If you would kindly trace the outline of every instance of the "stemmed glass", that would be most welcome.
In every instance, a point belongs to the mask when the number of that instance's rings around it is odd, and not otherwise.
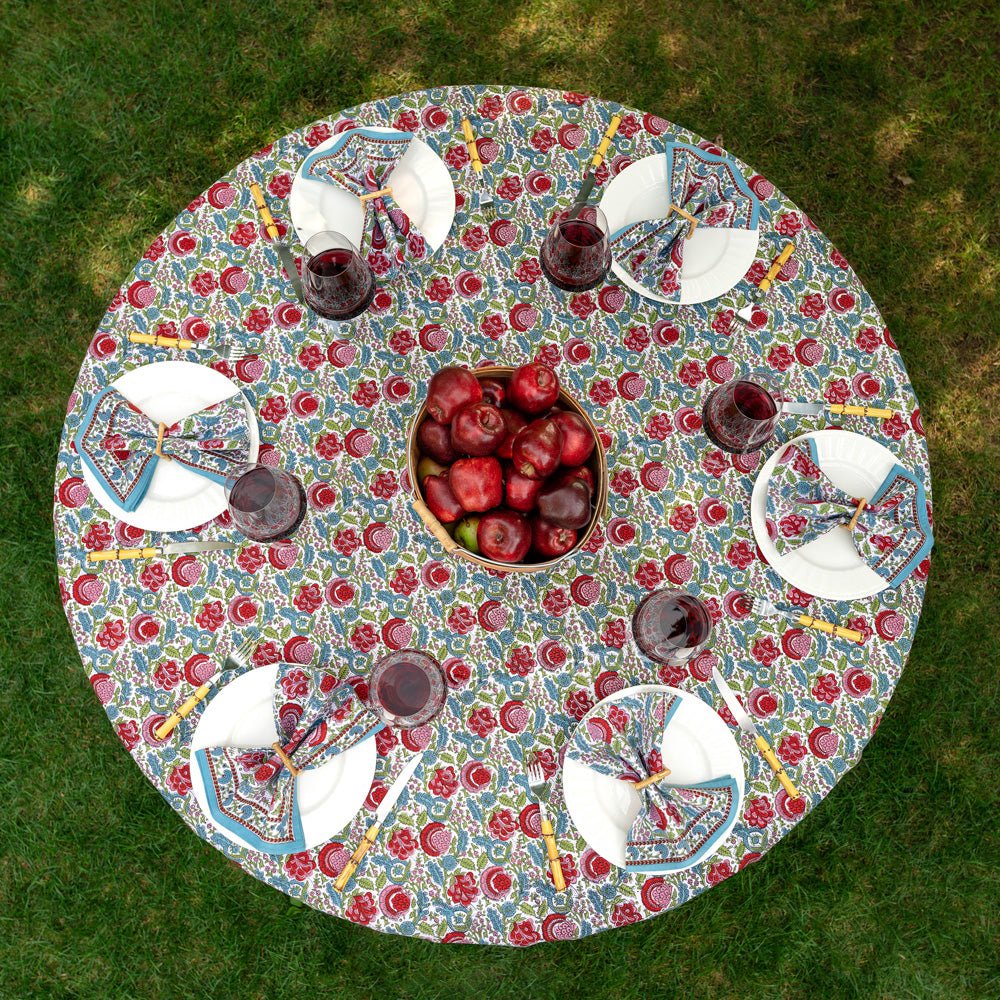
[[[376,285],[372,269],[346,237],[333,231],[323,231],[312,236],[305,244],[306,253],[302,276],[305,301],[320,317],[335,320],[345,320],[357,317],[368,309],[375,295]]]
[[[542,270],[553,285],[562,290],[576,292],[592,289],[603,281],[611,265],[612,258],[608,236],[608,222],[602,211],[594,206],[584,206],[580,209],[569,209],[560,213],[552,223],[543,241],[540,256]]]
[[[379,660],[369,679],[369,702],[387,723],[402,728],[412,728],[425,724],[438,714],[446,701],[446,686],[442,667],[434,658],[416,649],[403,649],[391,653]]]
[[[640,603],[633,616],[632,627],[635,640],[641,651],[650,659],[665,665],[683,665],[707,646],[712,634],[712,619],[704,603],[686,592],[662,588],[646,596]]]
[[[259,542],[268,543],[289,537],[301,524],[307,509],[306,495],[303,486],[295,476],[283,470],[250,463],[240,473],[228,479],[224,486],[227,495],[229,512],[234,524],[246,537]]]
[[[739,454],[756,451],[772,437],[781,412],[784,396],[777,379],[765,371],[748,378],[734,380],[714,388],[703,404],[702,419],[705,432],[712,442],[725,451]]]

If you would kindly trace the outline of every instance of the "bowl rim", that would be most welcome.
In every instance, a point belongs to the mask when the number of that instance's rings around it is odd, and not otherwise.
[[[606,512],[609,489],[609,478],[606,452],[597,425],[576,398],[560,383],[559,402],[578,415],[585,421],[595,440],[595,448],[588,462],[596,465],[595,494],[591,519],[573,547],[561,556],[535,563],[506,563],[489,559],[471,552],[452,538],[444,527],[429,510],[420,487],[416,470],[417,460],[416,432],[426,415],[426,396],[412,419],[407,437],[407,470],[410,482],[411,506],[418,518],[443,546],[448,555],[466,560],[484,568],[505,572],[533,573],[550,569],[565,560],[574,556],[588,543]],[[491,377],[509,378],[518,366],[491,365],[468,369],[480,380]]]

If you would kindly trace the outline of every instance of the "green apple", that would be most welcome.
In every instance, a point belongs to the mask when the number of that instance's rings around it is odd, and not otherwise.
[[[417,470],[418,481],[421,485],[428,476],[440,475],[446,472],[446,467],[427,456],[423,456],[418,463]]]
[[[477,533],[481,515],[467,515],[457,522],[454,536],[459,543],[474,554],[479,554],[479,548],[477,538]]]

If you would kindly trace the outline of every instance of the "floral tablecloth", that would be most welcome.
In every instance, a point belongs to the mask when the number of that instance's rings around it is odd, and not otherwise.
[[[711,446],[700,429],[700,403],[713,384],[761,366],[781,374],[797,398],[881,402],[899,413],[886,421],[846,418],[843,425],[877,437],[931,487],[919,409],[893,338],[849,264],[805,215],[762,176],[743,168],[761,202],[761,245],[748,277],[718,301],[670,308],[637,297],[614,280],[583,295],[556,292],[540,274],[536,253],[552,210],[569,204],[587,159],[616,111],[624,117],[598,184],[672,140],[713,145],[657,116],[574,93],[478,86],[432,89],[360,105],[292,133],[259,151],[196,198],[150,246],[116,296],[94,337],[71,395],[56,473],[54,514],[61,597],[84,664],[116,736],[182,820],[250,874],[312,906],[383,931],[437,940],[520,945],[581,936],[644,919],[679,905],[758,859],[824,798],[862,754],[900,677],[917,625],[928,569],[926,562],[892,597],[836,606],[788,589],[786,601],[864,632],[860,645],[750,616],[742,591],[760,565],[747,509],[755,472],[766,456],[730,457]],[[199,711],[162,742],[152,731],[253,629],[261,633],[253,663],[327,661],[344,674],[364,677],[386,650],[417,645],[443,662],[450,687],[447,708],[434,724],[403,735],[381,733],[376,780],[356,821],[320,848],[276,859],[235,846],[213,828],[191,793],[189,742]],[[71,442],[89,397],[124,371],[170,355],[126,342],[130,330],[207,340],[222,330],[263,336],[267,349],[235,366],[216,361],[258,407],[264,462],[280,462],[304,481],[311,511],[292,541],[266,546],[245,542],[231,554],[87,566],[85,551],[156,540],[111,518],[87,489]],[[403,441],[431,373],[446,364],[516,363],[533,358],[552,364],[602,429],[612,477],[608,515],[583,553],[547,574],[498,576],[449,559],[410,512]],[[553,804],[566,891],[554,891],[522,762],[537,749],[553,774],[575,723],[600,698],[626,685],[661,681],[698,695],[733,723],[708,677],[717,662],[740,693],[804,794],[789,800],[746,740],[747,792],[743,816],[714,858],[677,875],[651,876],[617,870],[585,844],[572,824],[556,780]],[[311,148],[356,122],[412,130],[442,156],[455,182],[458,210],[450,235],[419,291],[403,280],[380,290],[369,313],[345,328],[307,322],[267,243],[247,185],[258,179],[277,217],[287,222],[286,200],[296,167]],[[658,668],[638,655],[628,639],[630,613],[644,593],[673,582],[705,599],[716,622],[714,643],[685,669]],[[395,772],[422,746],[430,751],[343,896],[332,885]],[[500,210],[492,224],[477,214],[474,177],[458,123],[470,116]],[[797,250],[747,328],[733,314],[788,238]],[[233,538],[225,515],[195,532],[203,538]],[[788,418],[779,440],[822,425],[819,419]]]

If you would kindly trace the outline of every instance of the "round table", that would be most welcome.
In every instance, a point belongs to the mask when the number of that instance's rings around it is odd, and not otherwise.
[[[640,298],[612,279],[591,293],[561,294],[540,275],[536,255],[549,216],[570,202],[584,166],[615,112],[624,117],[598,184],[672,140],[714,146],[663,119],[576,93],[456,86],[366,103],[292,133],[256,153],[196,198],[151,245],[111,304],[89,348],[69,403],[56,474],[54,515],[60,588],[74,638],[111,725],[141,770],[189,826],[252,875],[309,905],[383,931],[444,941],[521,945],[583,936],[674,908],[759,858],[824,798],[862,754],[899,679],[918,622],[928,564],[890,596],[835,605],[788,588],[786,601],[864,632],[860,645],[748,615],[739,594],[759,559],[747,512],[756,470],[766,456],[730,457],[710,445],[700,428],[700,403],[713,384],[760,366],[780,373],[797,399],[876,399],[898,413],[887,421],[845,418],[842,425],[877,438],[931,486],[918,405],[896,346],[869,295],[840,253],[768,180],[742,167],[762,205],[757,269],[721,298],[695,306],[665,306]],[[378,737],[378,770],[364,810],[328,845],[276,858],[237,847],[214,829],[192,795],[188,743],[199,711],[163,741],[153,732],[210,660],[218,664],[254,627],[261,632],[253,663],[323,660],[343,674],[365,676],[386,649],[417,645],[443,662],[450,688],[445,712],[429,728]],[[187,354],[232,375],[258,409],[264,461],[276,459],[303,479],[311,511],[291,542],[265,546],[245,541],[231,553],[88,566],[85,551],[158,540],[111,518],[86,488],[71,442],[89,397],[124,371],[171,355],[127,342],[129,330],[206,338],[223,328],[264,337],[265,351],[232,367],[206,350]],[[611,471],[608,515],[584,551],[545,574],[493,574],[448,557],[411,512],[403,442],[431,374],[446,364],[516,363],[546,360],[601,426]],[[743,815],[713,858],[679,874],[650,876],[618,870],[586,846],[568,816],[558,779],[551,800],[567,891],[554,891],[524,770],[525,753],[537,751],[554,770],[575,723],[598,699],[627,685],[660,681],[696,694],[727,715],[709,678],[717,663],[752,710],[803,794],[790,800],[744,737],[748,787]],[[380,290],[370,313],[343,327],[307,321],[266,242],[248,187],[256,179],[280,221],[295,169],[311,148],[356,122],[412,130],[443,157],[455,184],[458,214],[421,292],[401,280]],[[630,613],[643,594],[671,582],[701,596],[716,619],[713,645],[685,669],[660,668],[641,657],[628,639]],[[426,757],[343,896],[332,885],[395,772],[421,746]],[[477,214],[474,179],[458,122],[471,117],[500,211],[492,224]],[[790,238],[797,251],[748,327],[734,319],[761,270]],[[786,418],[779,441],[823,425],[821,418]],[[198,531],[202,538],[233,538],[225,515]]]

